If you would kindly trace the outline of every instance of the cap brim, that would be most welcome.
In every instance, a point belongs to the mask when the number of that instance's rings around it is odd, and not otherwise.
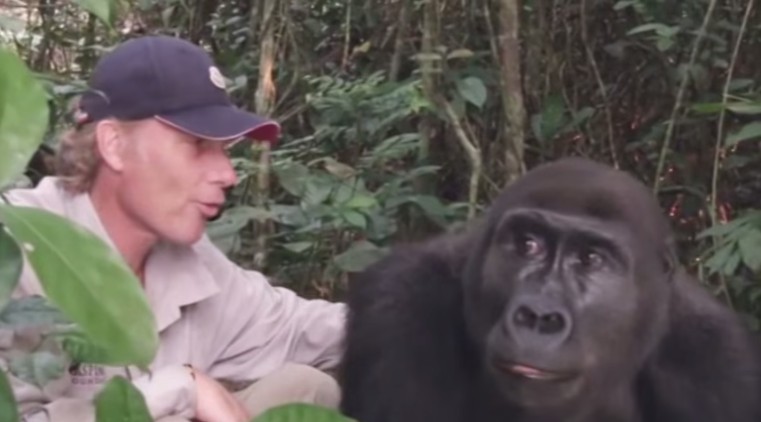
[[[244,111],[232,106],[208,106],[199,108],[154,116],[160,121],[188,134],[206,139],[224,141],[247,138],[276,143],[280,135],[280,125],[274,120]]]

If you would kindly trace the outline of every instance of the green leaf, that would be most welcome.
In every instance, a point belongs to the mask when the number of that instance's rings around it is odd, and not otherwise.
[[[38,327],[43,326],[50,327],[58,325],[72,325],[72,321],[65,316],[62,312],[50,304],[50,302],[44,297],[34,295],[32,296],[26,296],[10,301],[6,307],[0,313],[0,327],[6,327],[15,330],[20,330],[32,327]]]
[[[748,79],[734,79],[730,82],[729,89],[731,91],[736,91],[744,89],[751,88],[755,82],[753,79],[746,78]]]
[[[728,246],[720,249],[714,254],[705,262],[705,266],[711,270],[710,273],[717,272],[722,272],[723,274],[723,269],[736,249],[732,246]]]
[[[322,159],[322,160],[326,170],[332,174],[340,179],[348,179],[356,175],[357,171],[349,165],[342,163],[336,160],[331,157],[326,157]]]
[[[10,299],[11,295],[16,287],[23,268],[23,258],[22,253],[18,245],[6,230],[4,226],[0,223],[0,311],[4,308]]]
[[[541,141],[545,141],[551,139],[560,132],[564,125],[568,123],[566,116],[566,108],[565,103],[562,97],[558,95],[554,95],[545,99],[541,113],[533,119],[532,125],[535,136]]]
[[[314,244],[314,242],[305,241],[293,242],[281,245],[286,249],[295,253],[302,253],[307,250],[311,248]]]
[[[82,363],[103,364],[108,365],[111,360],[109,351],[103,347],[99,346],[90,340],[84,333],[79,330],[71,330],[64,334],[62,342],[63,349],[68,354],[72,361]]]
[[[743,263],[756,273],[761,269],[761,232],[755,229],[747,231],[739,240],[738,245]]]
[[[80,7],[93,14],[110,27],[113,23],[115,4],[115,0],[74,0]]]
[[[627,34],[629,36],[644,32],[653,31],[660,35],[665,36],[670,36],[675,34],[679,30],[678,26],[670,27],[664,24],[660,23],[648,23],[636,27],[628,31]]]
[[[216,220],[208,224],[206,232],[210,239],[219,249],[225,253],[233,251],[238,244],[239,232],[252,220],[265,221],[273,217],[272,213],[264,209],[244,205],[231,208],[227,210]]]
[[[39,388],[42,388],[51,381],[60,378],[64,373],[68,365],[68,359],[64,356],[58,356],[48,351],[41,351],[30,353],[21,353],[15,354],[8,359],[9,370],[18,378]]]
[[[696,103],[690,107],[694,112],[702,114],[719,114],[724,107],[722,103]]]
[[[367,221],[364,215],[358,212],[351,210],[346,210],[341,213],[343,217],[350,225],[363,229],[365,229],[367,225]]]
[[[442,226],[446,226],[447,222],[445,218],[449,213],[449,211],[445,205],[436,197],[431,195],[413,195],[400,198],[403,202],[412,202],[419,206],[426,215],[429,218],[433,221]]]
[[[4,370],[0,370],[0,421],[19,421],[20,417],[18,411],[14,394]]]
[[[452,59],[465,58],[469,58],[474,56],[474,52],[473,51],[466,48],[462,48],[460,49],[456,49],[448,53],[446,57],[447,60]]]
[[[120,422],[153,422],[147,405],[145,399],[137,388],[122,376],[114,376],[109,381],[94,399],[96,418],[97,421],[108,421],[116,419]]]
[[[481,79],[472,76],[459,80],[457,83],[457,90],[463,98],[477,107],[480,108],[484,105],[487,98],[487,90]]]
[[[761,114],[761,102],[737,102],[727,105],[728,109],[738,114],[752,115]]]
[[[137,280],[120,256],[101,239],[76,223],[65,218],[40,209],[0,205],[0,217],[20,244],[42,285],[49,300],[79,327],[94,343],[108,352],[108,363],[115,365],[135,365],[145,367],[153,360],[158,346],[158,336],[152,311]],[[72,243],[76,248],[68,247]]]
[[[21,174],[39,145],[48,126],[48,113],[47,96],[41,84],[36,80],[31,72],[19,57],[7,50],[0,48],[0,188],[2,188]]]
[[[345,417],[338,411],[311,404],[297,403],[281,405],[272,408],[266,411],[257,417],[253,418],[250,422],[351,422],[355,420]]]
[[[383,257],[386,253],[386,249],[377,247],[377,246],[367,241],[362,240],[353,243],[346,251],[334,257],[334,263],[344,271],[351,272],[359,272],[379,259]]]
[[[333,179],[325,174],[317,173],[309,177],[306,183],[306,190],[303,196],[304,202],[309,205],[316,205],[324,203],[329,197],[333,188],[336,184]]]
[[[727,146],[731,146],[745,140],[761,137],[761,122],[753,122],[745,125],[738,131],[727,136],[726,143]]]
[[[377,205],[378,203],[374,197],[366,195],[354,195],[350,200],[346,202],[345,206],[349,208],[356,209],[369,208]]]
[[[303,195],[306,181],[309,176],[309,169],[302,164],[298,163],[289,162],[273,167],[273,168],[280,185],[285,190],[296,197],[300,197]]]

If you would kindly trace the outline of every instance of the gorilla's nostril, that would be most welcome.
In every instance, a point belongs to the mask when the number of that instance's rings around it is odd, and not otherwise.
[[[538,316],[529,308],[525,306],[520,306],[515,312],[513,317],[515,324],[519,327],[524,327],[533,328],[537,322]]]
[[[562,314],[555,312],[543,315],[540,319],[538,326],[538,332],[545,334],[553,334],[562,331],[565,327],[565,319]]]

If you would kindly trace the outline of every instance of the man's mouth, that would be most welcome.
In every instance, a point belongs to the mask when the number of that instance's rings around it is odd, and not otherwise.
[[[210,219],[216,216],[219,212],[221,208],[221,204],[215,203],[199,203],[199,207],[203,216]]]

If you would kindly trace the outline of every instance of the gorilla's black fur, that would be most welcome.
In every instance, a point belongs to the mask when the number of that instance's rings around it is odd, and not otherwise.
[[[761,422],[761,379],[757,341],[736,315],[711,296],[678,266],[669,223],[648,189],[626,173],[575,157],[538,167],[507,188],[478,225],[459,234],[445,235],[417,245],[401,246],[351,281],[346,352],[342,370],[343,412],[361,422],[539,422]]]

